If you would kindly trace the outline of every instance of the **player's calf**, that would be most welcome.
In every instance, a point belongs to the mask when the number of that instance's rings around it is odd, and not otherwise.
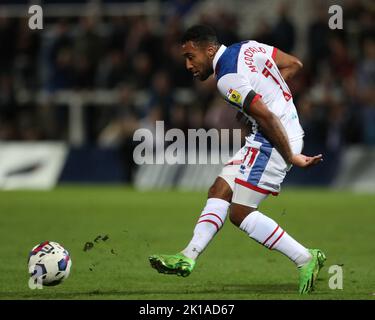
[[[232,203],[230,207],[230,211],[229,216],[230,220],[235,226],[240,227],[240,226],[242,222],[248,215],[257,210],[256,208],[253,208],[241,205],[236,203]]]
[[[247,211],[252,213],[245,215],[245,207],[233,205],[234,211],[236,215],[233,215],[237,226],[240,222],[239,228],[248,234],[250,237],[270,250],[275,249],[288,257],[295,263],[297,267],[301,266],[306,263],[311,259],[311,255],[308,250],[289,235],[276,222],[259,211],[249,207]]]
[[[210,188],[208,194],[208,199],[194,229],[193,237],[186,248],[181,252],[174,255],[153,255],[149,257],[150,265],[160,273],[169,274],[173,274],[183,276],[188,276],[192,271],[195,265],[195,261],[197,258],[203,251],[215,235],[222,227],[226,219],[228,210],[232,196],[232,190],[228,183],[223,178],[218,177]]]
[[[194,231],[193,237],[187,247],[181,252],[187,257],[195,260],[203,251],[216,234],[222,227],[226,219],[228,210],[232,196],[232,190],[226,181],[222,178],[218,177],[210,188],[208,194],[209,197],[203,210],[197,221]]]
[[[307,263],[311,259],[311,255],[308,250],[289,235],[272,219],[263,214],[257,209],[262,201],[267,197],[266,193],[256,191],[240,184],[236,184],[234,188],[233,201],[231,208],[230,218],[232,222],[242,230],[247,233],[250,237],[269,249],[275,249],[283,253],[288,257],[299,267]]]

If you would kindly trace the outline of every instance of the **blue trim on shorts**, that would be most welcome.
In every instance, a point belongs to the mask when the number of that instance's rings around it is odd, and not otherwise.
[[[257,186],[263,174],[271,156],[273,146],[261,133],[257,132],[253,140],[262,143],[259,150],[260,151],[258,156],[249,174],[247,182],[248,182],[256,186]]]

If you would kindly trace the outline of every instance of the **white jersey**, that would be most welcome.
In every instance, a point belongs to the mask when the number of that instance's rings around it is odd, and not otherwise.
[[[213,66],[217,82],[217,86],[224,99],[241,111],[246,98],[250,92],[251,99],[249,108],[260,96],[268,108],[279,118],[287,133],[290,142],[300,139],[304,135],[292,97],[292,95],[277,66],[274,60],[277,50],[276,48],[254,41],[245,41],[243,42],[234,44],[228,47],[222,45],[217,52],[213,61]],[[254,119],[245,114],[253,122],[253,134],[261,135],[258,131],[258,126]]]

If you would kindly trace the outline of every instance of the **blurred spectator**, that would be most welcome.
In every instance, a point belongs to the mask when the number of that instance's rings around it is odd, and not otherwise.
[[[152,27],[150,22],[144,17],[140,16],[135,18],[131,22],[131,27],[126,39],[125,49],[125,53],[132,59],[136,59],[137,55],[141,54],[149,56],[152,55],[149,59],[151,63],[151,69],[155,68],[155,66],[159,65],[162,60],[162,52],[161,48],[162,40],[156,32],[152,31]]]
[[[253,36],[248,36],[249,40],[251,38],[259,42],[272,45],[274,41],[272,32],[271,27],[264,18],[260,18],[254,34]]]
[[[349,77],[353,74],[355,66],[353,59],[350,56],[347,45],[342,38],[338,37],[331,37],[329,41],[329,65],[337,78],[337,79],[341,79]]]
[[[109,89],[113,89],[122,82],[130,80],[130,67],[128,61],[121,50],[117,49],[113,49],[102,59],[102,63],[99,65],[96,76],[96,83],[97,87],[102,88]]]
[[[216,7],[215,11],[211,12],[205,12],[200,15],[199,20],[199,24],[206,24],[210,25],[214,27],[218,37],[219,42],[224,44],[228,46],[232,44],[240,41],[238,34],[238,20],[236,16],[226,10],[219,7]]]
[[[180,39],[183,32],[183,28],[180,19],[176,16],[172,16],[166,23],[165,30],[165,34],[163,40],[163,56],[164,58],[161,67],[166,70],[169,74],[171,81],[175,87],[190,87],[192,84],[192,78],[190,74],[186,71],[185,66],[185,62],[183,57],[181,53],[180,44]]]
[[[150,98],[147,104],[144,116],[146,116],[151,110],[155,109],[159,109],[161,114],[162,119],[164,120],[166,129],[170,129],[170,120],[171,110],[173,107],[175,102],[173,89],[171,85],[170,79],[168,73],[162,70],[160,70],[153,75],[152,81],[152,85],[150,93]]]
[[[0,140],[12,140],[16,138],[16,130],[15,121],[17,117],[16,108],[15,110],[16,103],[12,77],[6,73],[0,74]]]
[[[358,0],[345,0],[345,12],[344,17],[343,15],[345,25],[348,24],[355,24],[363,13],[365,9],[363,5],[362,6],[362,1]]]
[[[12,20],[6,17],[0,16],[0,41],[1,45],[0,56],[0,70],[3,72],[7,71],[8,72],[12,71],[13,64],[11,63],[14,56],[16,52],[16,38],[14,34],[13,30],[15,30],[17,21]]]
[[[362,106],[363,124],[363,138],[365,143],[371,144],[375,144],[375,90],[375,38],[369,38],[364,40],[363,47],[364,57],[360,62],[358,68],[357,76],[358,80],[358,93],[359,101]]]
[[[141,52],[134,57],[132,61],[133,63],[133,68],[131,77],[130,81],[135,85],[137,89],[146,89],[150,87],[151,83],[151,79],[153,71],[153,65],[151,55],[145,52]]]
[[[101,61],[103,54],[103,43],[98,31],[98,19],[94,16],[86,16],[81,18],[79,28],[75,40],[74,47],[75,59],[74,63],[75,73],[75,88],[92,88],[94,84],[93,81],[98,65]]]
[[[192,8],[197,1],[198,0],[172,0],[168,1],[168,8],[170,8],[170,14],[173,16],[180,17],[178,18],[185,16]]]
[[[280,5],[279,9],[278,14],[279,15],[278,20],[275,25],[272,32],[272,36],[273,40],[272,45],[280,49],[285,52],[292,52],[294,48],[295,42],[295,28],[293,23],[288,15],[290,8],[288,4],[285,2]]]
[[[16,43],[16,54],[14,58],[14,65],[15,84],[18,90],[34,90],[39,88],[40,84],[39,80],[38,58],[40,43],[40,33],[30,30],[27,26],[27,18],[23,19],[20,19],[16,30],[17,34]]]
[[[123,51],[125,44],[125,40],[129,32],[130,27],[126,18],[126,17],[117,16],[108,18],[105,24],[108,29],[106,37],[106,47],[110,50],[119,50]]]
[[[219,42],[228,45],[241,41],[237,33],[238,27],[238,22],[235,15],[225,11],[226,10],[219,10],[216,14],[216,22],[215,24],[218,35]]]
[[[166,129],[177,127],[185,130],[189,128],[232,127],[243,125],[235,120],[236,112],[219,100],[214,78],[202,83],[194,80],[185,68],[179,41],[194,6],[199,1],[191,0],[170,1],[170,12],[161,12],[161,18],[143,15],[127,17],[99,17],[91,15],[78,18],[49,18],[42,33],[27,29],[25,19],[0,17],[0,39],[2,46],[0,53],[0,140],[21,139],[29,140],[44,139],[66,139],[67,106],[56,107],[53,98],[38,106],[34,98],[41,88],[53,93],[62,89],[77,90],[109,89],[119,93],[118,105],[107,108],[97,105],[84,108],[84,118],[91,130],[90,140],[108,146],[120,146],[127,152],[132,149],[131,138],[134,130],[141,127],[154,128],[156,120],[164,120]],[[323,0],[317,3],[308,26],[304,45],[307,49],[303,71],[289,82],[306,134],[306,145],[323,146],[332,152],[339,151],[345,144],[360,143],[375,144],[375,103],[374,98],[375,74],[374,13],[366,1],[348,0],[344,2],[344,31],[328,29],[328,5]],[[244,37],[276,46],[287,52],[292,52],[295,46],[297,25],[289,16],[290,8],[286,3],[282,3],[277,13],[276,22],[272,24],[266,19],[260,18],[255,32]],[[228,45],[242,40],[238,32],[241,22],[236,12],[215,6],[213,10],[205,12],[198,17],[199,22],[213,25],[216,29],[221,42]]]
[[[121,84],[119,87],[119,104],[115,106],[114,111],[111,116],[107,124],[104,124],[103,130],[99,133],[98,141],[101,146],[114,146],[119,145],[125,140],[132,136],[135,130],[139,128],[139,124],[136,109],[134,102],[135,98],[135,93],[134,88],[126,84]]]
[[[50,91],[55,91],[61,89],[65,89],[72,88],[74,80],[73,57],[73,40],[69,32],[69,27],[68,22],[64,19],[60,19],[54,26],[53,30],[51,30],[51,42],[47,50],[47,71],[46,88]]]
[[[328,48],[328,41],[330,30],[327,26],[328,16],[327,10],[327,6],[322,4],[322,2],[318,2],[315,6],[315,11],[313,21],[310,25],[308,29],[308,58],[310,61],[312,69],[319,71],[320,64],[325,62],[325,60],[328,56],[329,52]],[[317,72],[314,73],[318,76]]]
[[[358,83],[358,89],[359,95],[361,102],[364,106],[371,107],[375,107],[375,94],[374,90],[375,84],[375,38],[369,38],[364,40],[363,46],[363,50],[364,54],[363,58],[359,62],[357,71]]]

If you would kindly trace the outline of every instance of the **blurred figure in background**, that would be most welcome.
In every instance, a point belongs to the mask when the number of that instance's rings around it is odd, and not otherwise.
[[[358,90],[358,96],[362,109],[363,135],[363,143],[374,145],[375,143],[375,70],[375,38],[364,38],[363,45],[364,58],[359,63],[357,74]]]
[[[130,133],[139,126],[151,126],[151,119],[165,120],[168,126],[184,129],[220,125],[220,107],[213,83],[197,84],[186,71],[179,49],[179,37],[184,26],[194,15],[199,22],[214,25],[220,41],[224,44],[238,42],[241,13],[233,10],[228,10],[217,5],[203,14],[195,9],[200,6],[197,0],[170,1],[167,11],[156,17],[139,14],[125,17],[120,16],[112,17],[89,14],[85,17],[47,18],[43,32],[28,29],[25,18],[0,18],[0,39],[2,46],[0,57],[0,138],[4,140],[19,139],[67,139],[67,105],[57,105],[52,98],[43,104],[35,100],[42,90],[53,93],[63,90],[121,90],[119,96],[128,95],[121,92],[130,89],[136,101],[136,112],[108,114],[105,110],[106,117],[95,116],[90,118],[90,126],[94,127],[90,142],[95,141],[99,144],[110,141],[111,124],[127,122],[127,129],[119,135],[126,140]],[[375,25],[374,12],[367,1],[348,0],[344,2],[344,30],[330,30],[327,26],[328,16],[328,4],[322,1],[312,4],[314,8],[304,38],[299,39],[307,49],[304,59],[304,71],[287,83],[293,92],[297,107],[301,112],[301,120],[306,126],[308,145],[318,145],[322,143],[332,150],[340,150],[343,145],[358,143],[374,144],[374,35]],[[246,36],[264,43],[274,43],[287,52],[294,50],[296,42],[297,21],[292,20],[294,7],[281,0],[273,23],[266,17],[261,19],[253,34]],[[179,100],[179,89],[184,89],[189,99]],[[208,114],[219,113],[215,123],[210,123]],[[121,98],[117,105],[133,104]],[[30,134],[19,134],[27,127],[32,129]],[[227,125],[238,123],[233,119],[227,118]],[[83,110],[88,114],[90,106]],[[189,91],[193,84],[195,89]]]
[[[311,68],[316,72],[316,75],[319,75],[320,65],[325,62],[329,52],[328,49],[328,38],[331,30],[327,27],[328,15],[327,10],[327,6],[320,2],[315,3],[315,10],[312,23],[308,27],[307,41],[308,51],[308,58],[311,64]]]
[[[289,16],[290,6],[287,2],[280,3],[278,14],[278,20],[275,25],[272,32],[273,42],[275,46],[279,48],[285,52],[292,52],[294,48],[295,42],[295,27]]]

